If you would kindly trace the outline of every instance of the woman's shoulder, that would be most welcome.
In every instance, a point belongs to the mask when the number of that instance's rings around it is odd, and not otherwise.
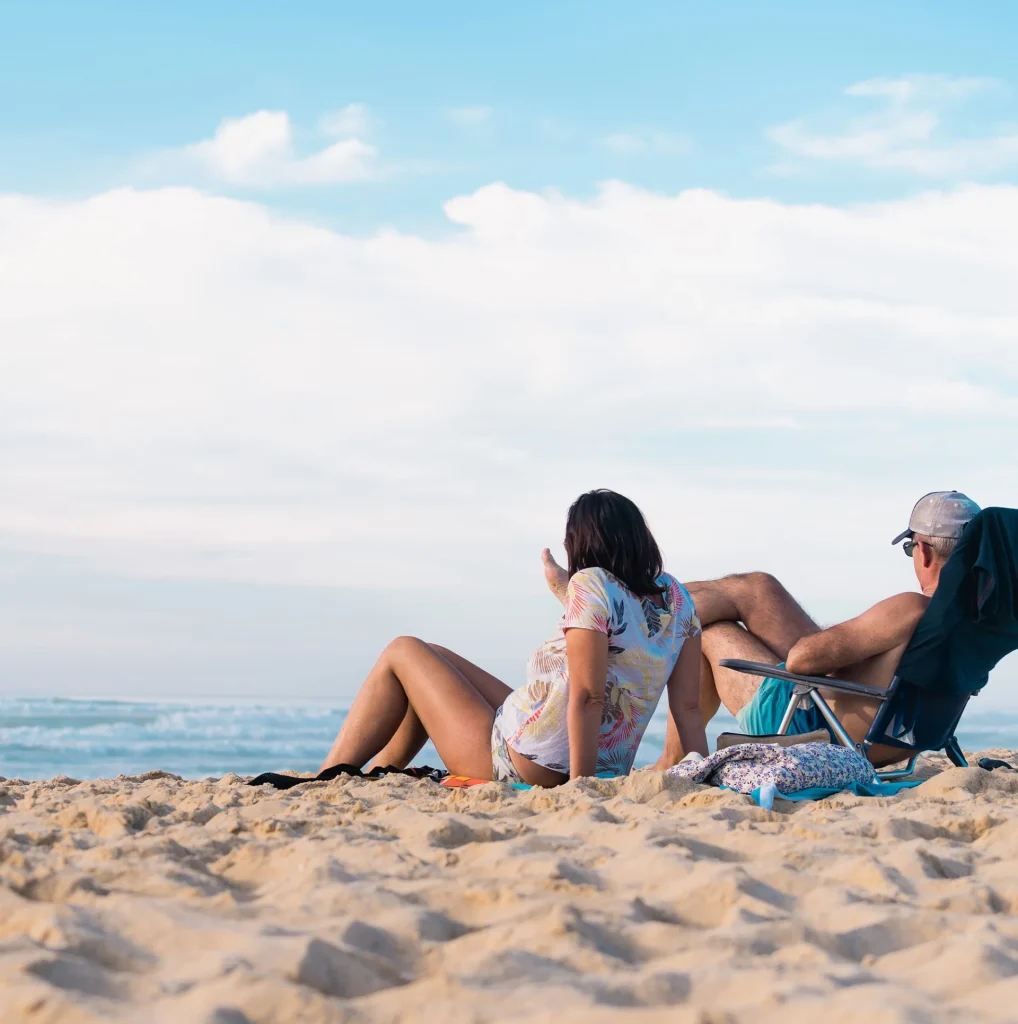
[[[569,582],[570,589],[629,597],[642,604],[643,598],[633,592],[611,572],[600,567],[589,567],[575,572]],[[693,612],[693,601],[688,591],[682,583],[668,573],[662,572],[657,578],[657,582],[671,597],[670,603],[676,615],[687,615]]]
[[[579,570],[570,578],[570,585],[575,581],[578,586],[607,590],[619,591],[634,598],[638,601],[643,600],[641,596],[633,592],[627,585],[608,570],[598,567],[591,567]],[[657,578],[657,583],[667,591],[681,595],[684,601],[690,601],[688,593],[681,583],[674,579],[670,574],[662,572]]]
[[[578,570],[569,579],[569,588],[574,589],[605,591],[612,587],[616,587],[620,585],[617,579],[609,572],[599,567],[591,567]]]
[[[673,606],[673,612],[680,612],[681,608],[692,605],[692,599],[686,587],[672,575],[663,571],[657,578],[657,583],[672,597],[670,602]]]
[[[699,623],[694,602],[687,588],[679,580],[664,572],[660,578],[663,585],[668,586],[674,615],[677,622],[681,622],[685,620],[695,620],[698,628]]]

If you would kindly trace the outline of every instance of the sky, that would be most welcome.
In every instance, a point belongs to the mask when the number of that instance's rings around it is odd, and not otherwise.
[[[406,632],[447,644],[516,685],[529,651],[555,627],[556,603],[544,590],[538,553],[547,544],[560,555],[566,507],[581,490],[608,485],[643,507],[674,575],[687,580],[752,569],[772,571],[826,624],[916,584],[909,563],[889,543],[923,492],[958,487],[984,505],[1018,505],[1018,82],[1012,66],[1018,11],[1013,4],[602,3],[474,4],[58,3],[0,1],[0,652],[0,695],[349,697],[387,639]],[[984,704],[1018,710],[1018,664],[1012,657],[996,673]]]

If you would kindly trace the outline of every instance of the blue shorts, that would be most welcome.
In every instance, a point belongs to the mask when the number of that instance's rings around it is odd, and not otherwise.
[[[747,705],[737,713],[736,719],[742,732],[747,735],[773,735],[777,733],[796,684],[791,681],[770,677],[764,677],[754,695]],[[794,714],[788,733],[798,735],[822,729],[829,731],[828,725],[817,707],[812,705],[808,708],[799,707]],[[784,668],[784,662],[776,667]]]

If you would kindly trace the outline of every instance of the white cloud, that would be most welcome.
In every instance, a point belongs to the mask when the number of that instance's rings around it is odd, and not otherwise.
[[[461,128],[476,129],[489,124],[495,111],[489,106],[483,105],[474,105],[450,108],[445,112],[448,119]]]
[[[600,141],[603,146],[616,152],[629,155],[651,152],[664,153],[677,153],[687,151],[690,147],[689,141],[686,137],[653,129],[644,129],[639,131],[614,133],[604,136]]]
[[[560,536],[566,503],[582,488],[615,485],[644,503],[676,571],[688,577],[760,566],[778,571],[809,599],[862,601],[909,585],[904,558],[890,559],[889,542],[919,492],[956,485],[988,503],[1018,504],[1018,476],[1003,471],[1018,438],[1018,189],[978,187],[849,209],[739,200],[698,189],[667,197],[611,182],[590,202],[488,186],[445,205],[459,232],[439,240],[390,231],[359,239],[274,215],[261,206],[184,190],[116,191],[68,204],[0,196],[0,478],[0,546],[75,555],[95,565],[146,573],[369,586],[525,591],[540,587],[535,552]]]
[[[884,106],[874,113],[851,119],[844,131],[816,132],[800,119],[772,127],[767,134],[790,156],[805,160],[852,163],[875,169],[897,169],[931,177],[960,177],[997,172],[1018,164],[1018,133],[1008,129],[984,136],[954,136],[943,126],[944,111],[996,86],[990,79],[919,75],[895,79],[877,78],[857,83],[844,90],[849,97],[882,100]],[[785,160],[776,166],[783,173],[796,169]]]
[[[304,156],[295,154],[293,129],[287,112],[263,110],[240,118],[225,119],[218,127],[213,138],[187,146],[184,151],[185,157],[197,163],[214,178],[231,184],[261,187],[288,185],[316,185],[367,180],[376,175],[376,149],[355,137],[345,138]],[[363,125],[363,107],[343,110],[324,126],[332,135],[340,127],[348,130],[356,123]]]
[[[941,75],[912,75],[893,79],[884,77],[868,79],[854,84],[845,89],[847,96],[882,97],[898,104],[919,100],[930,101],[959,101],[978,93],[993,89],[999,84],[993,79],[974,77],[953,78]]]
[[[362,136],[368,134],[373,125],[373,120],[367,107],[361,103],[353,103],[337,111],[327,113],[320,118],[318,124],[319,133],[324,136],[331,137]]]

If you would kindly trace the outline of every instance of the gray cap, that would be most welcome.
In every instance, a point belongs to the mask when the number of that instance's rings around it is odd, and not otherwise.
[[[891,543],[896,544],[917,534],[922,536],[959,539],[967,523],[981,511],[980,507],[963,493],[953,490],[931,492],[919,499],[912,512],[908,528],[897,536]]]

